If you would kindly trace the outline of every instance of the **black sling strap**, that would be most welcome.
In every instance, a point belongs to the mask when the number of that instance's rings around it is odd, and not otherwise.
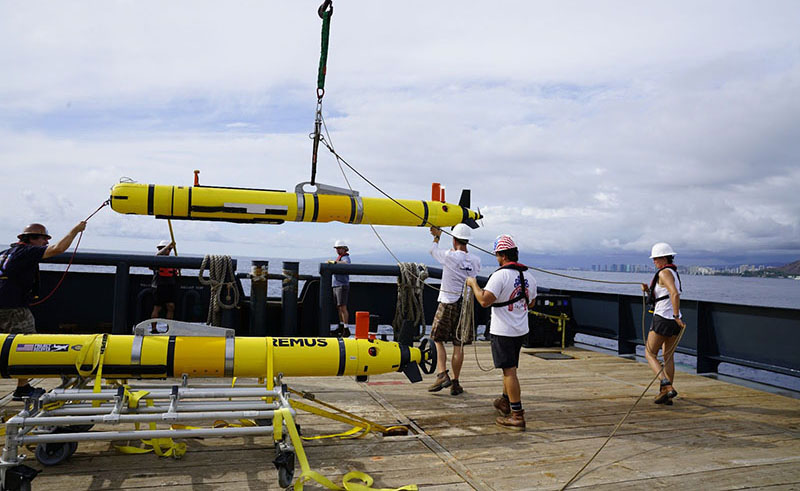
[[[512,269],[519,272],[520,284],[522,293],[511,299],[503,302],[493,303],[491,307],[502,307],[510,305],[517,302],[522,299],[526,299],[526,307],[529,302],[523,272],[527,270],[528,267],[519,263],[509,263],[497,269],[499,270],[504,269]]]
[[[656,298],[654,291],[658,281],[658,277],[661,271],[665,269],[670,269],[674,271],[678,279],[679,292],[683,293],[682,292],[682,283],[677,268],[674,264],[668,264],[663,267],[658,269],[655,274],[651,282],[649,291],[648,296],[647,304],[652,308],[660,301],[664,300],[669,298],[669,294],[661,296]]]

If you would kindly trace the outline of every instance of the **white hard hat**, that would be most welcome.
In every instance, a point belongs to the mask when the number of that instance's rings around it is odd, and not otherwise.
[[[655,258],[668,256],[672,256],[676,255],[676,254],[668,243],[660,242],[653,245],[650,258]]]
[[[349,248],[344,240],[337,240],[334,245],[334,248],[344,247],[345,248]]]
[[[170,243],[170,241],[166,240],[161,240],[157,246],[157,248],[162,248],[168,246]]]
[[[460,223],[455,225],[452,231],[452,235],[457,239],[465,241],[469,241],[471,238],[471,230],[466,224]]]

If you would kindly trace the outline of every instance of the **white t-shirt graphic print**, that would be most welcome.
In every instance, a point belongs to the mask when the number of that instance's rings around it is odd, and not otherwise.
[[[528,333],[528,307],[524,298],[512,304],[502,307],[491,307],[491,325],[490,330],[491,334],[513,337],[520,336]],[[506,302],[521,294],[520,275],[519,271],[512,269],[499,269],[492,274],[483,290],[490,291],[496,298],[496,303]],[[536,296],[536,289],[537,285],[534,276],[528,271],[524,271],[523,276],[528,295],[528,300],[531,304]]]

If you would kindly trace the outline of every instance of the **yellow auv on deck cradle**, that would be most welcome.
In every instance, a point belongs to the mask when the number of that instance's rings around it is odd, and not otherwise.
[[[265,377],[279,372],[286,376],[317,376],[372,375],[403,370],[410,363],[420,363],[423,356],[419,348],[403,346],[395,342],[365,339],[276,337],[171,336],[163,335],[143,336],[121,335],[107,335],[102,372],[104,378],[155,378],[178,377],[183,374],[205,377]],[[51,377],[72,376],[93,370],[103,335],[16,334],[0,334],[0,375],[5,378]],[[269,346],[272,352],[272,371],[268,367]]]

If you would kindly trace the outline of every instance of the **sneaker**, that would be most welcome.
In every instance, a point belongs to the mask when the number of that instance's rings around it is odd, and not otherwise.
[[[428,389],[429,392],[437,392],[452,385],[447,369],[445,371],[437,375],[436,381]]]
[[[510,404],[509,400],[502,395],[494,400],[493,404],[495,408],[500,414],[502,416],[507,416],[511,413]]]
[[[462,387],[457,379],[452,379],[452,384],[450,388],[450,393],[453,397],[454,396],[458,395],[464,392],[463,388]]]
[[[517,431],[524,431],[526,425],[524,417],[524,410],[520,410],[518,411],[511,411],[511,414],[508,416],[501,416],[496,418],[496,424],[504,428]]]
[[[45,393],[44,389],[32,387],[29,383],[16,388],[12,395],[12,401],[21,401],[27,398],[37,398]]]
[[[342,338],[347,338],[351,336],[351,332],[348,326],[345,326],[343,330]]]

